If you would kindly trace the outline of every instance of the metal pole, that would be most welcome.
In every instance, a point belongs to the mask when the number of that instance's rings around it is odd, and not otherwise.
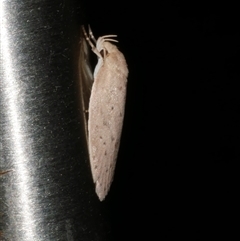
[[[54,1],[44,0],[40,1],[28,0],[2,0],[0,4],[1,35],[0,90],[0,172],[0,222],[1,240],[22,241],[41,241],[46,240],[79,241],[110,240],[110,226],[103,212],[102,206],[95,193],[89,165],[80,103],[79,76],[80,27],[82,20],[81,9],[78,0],[66,1],[62,0]]]

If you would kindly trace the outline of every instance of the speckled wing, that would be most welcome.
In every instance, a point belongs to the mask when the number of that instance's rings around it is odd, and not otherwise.
[[[122,53],[116,48],[116,51],[110,54],[107,54],[103,60],[103,63],[96,75],[93,85],[89,105],[89,115],[88,126],[89,142],[88,140],[91,168],[94,182],[96,185],[96,192],[100,200],[103,200],[108,192],[113,178],[120,141],[124,115],[126,92],[126,88],[128,71],[125,59]]]

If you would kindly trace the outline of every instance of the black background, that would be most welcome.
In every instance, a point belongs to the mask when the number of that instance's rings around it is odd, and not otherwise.
[[[235,204],[238,190],[237,185],[239,150],[239,109],[240,105],[239,88],[239,54],[240,50],[239,13],[237,5],[199,1],[159,1],[155,4],[151,1],[144,2],[116,1],[93,1],[85,3],[86,20],[91,26],[96,37],[108,34],[118,34],[118,47],[124,53],[129,67],[128,90],[125,119],[120,150],[114,182],[106,202],[110,209],[116,240],[138,240],[141,236],[146,240],[172,240],[176,238],[182,238],[194,240],[204,240],[208,237],[215,238],[233,235],[236,226],[233,221],[236,214]]]

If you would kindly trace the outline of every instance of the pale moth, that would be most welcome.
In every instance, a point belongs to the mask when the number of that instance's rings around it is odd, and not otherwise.
[[[93,180],[95,184],[95,190],[101,202],[106,197],[113,179],[117,156],[119,148],[123,122],[125,105],[128,70],[124,56],[112,42],[117,42],[117,40],[113,39],[117,35],[108,35],[100,37],[96,40],[89,26],[89,34],[87,34],[85,29],[82,27],[85,38],[98,58],[98,62],[94,70],[93,79],[94,79],[91,91],[88,109],[88,121],[87,125],[88,139],[88,147],[90,163]]]

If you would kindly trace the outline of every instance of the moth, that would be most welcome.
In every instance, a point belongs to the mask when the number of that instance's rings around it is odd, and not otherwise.
[[[88,107],[87,134],[87,140],[92,177],[95,184],[95,190],[101,202],[105,198],[110,188],[113,179],[119,147],[123,123],[125,106],[128,71],[127,64],[124,56],[113,43],[118,41],[113,38],[118,37],[115,35],[108,35],[100,37],[96,40],[90,28],[87,35],[86,29],[82,26],[84,37],[91,47],[93,52],[97,55],[98,61],[93,74],[93,80]]]

